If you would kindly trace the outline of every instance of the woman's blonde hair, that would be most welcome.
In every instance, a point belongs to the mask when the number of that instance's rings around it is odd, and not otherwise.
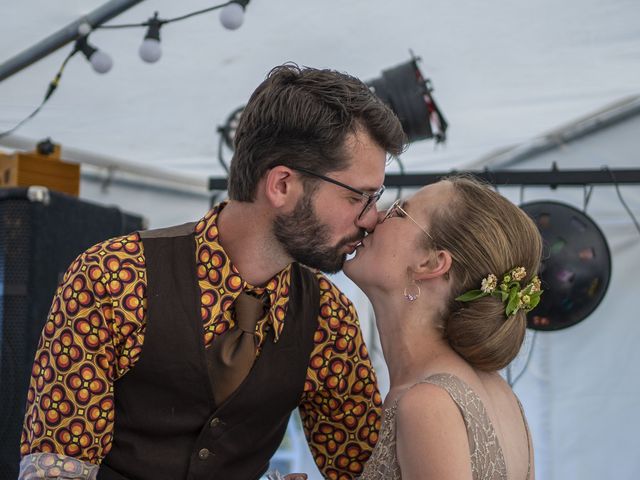
[[[452,184],[454,193],[453,201],[447,204],[447,208],[438,210],[431,216],[430,229],[437,248],[449,251],[452,257],[451,276],[452,287],[450,300],[443,315],[443,332],[451,347],[474,367],[486,371],[494,371],[504,368],[515,358],[523,343],[526,326],[526,313],[521,310],[507,319],[504,304],[496,297],[488,296],[466,303],[455,301],[456,297],[469,290],[480,288],[482,279],[493,272],[499,279],[513,268],[523,266],[528,274],[521,284],[526,284],[537,274],[542,253],[542,241],[537,227],[527,214],[489,186],[468,175],[453,175],[444,180]]]

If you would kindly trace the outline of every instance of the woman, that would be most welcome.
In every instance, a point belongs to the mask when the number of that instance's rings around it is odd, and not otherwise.
[[[396,202],[381,219],[374,233],[365,238],[355,257],[345,264],[345,273],[367,294],[373,306],[384,355],[389,370],[390,390],[385,400],[383,419],[378,444],[360,479],[483,479],[532,480],[534,476],[531,440],[520,404],[508,385],[497,372],[509,364],[519,351],[525,334],[526,314],[540,300],[540,284],[536,274],[541,256],[541,238],[535,225],[525,213],[489,187],[469,177],[455,176],[423,188],[405,202]]]

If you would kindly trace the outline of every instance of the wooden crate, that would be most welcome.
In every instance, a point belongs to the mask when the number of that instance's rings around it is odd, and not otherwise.
[[[60,147],[56,145],[54,152],[48,155],[44,155],[37,152],[17,152],[10,155],[0,154],[0,187],[7,187],[41,185],[55,191],[66,193],[75,196],[79,196],[80,172],[80,165],[60,160]]]

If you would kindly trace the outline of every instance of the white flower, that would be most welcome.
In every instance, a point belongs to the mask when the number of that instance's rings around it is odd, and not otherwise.
[[[530,284],[531,286],[531,291],[532,293],[540,291],[541,287],[541,282],[540,280],[537,276],[533,278]]]
[[[512,272],[512,276],[514,280],[519,281],[525,278],[526,274],[526,271],[524,267],[516,267]]]
[[[484,293],[492,293],[495,289],[497,285],[497,277],[493,274],[489,274],[487,277],[482,280],[481,285],[481,291]]]

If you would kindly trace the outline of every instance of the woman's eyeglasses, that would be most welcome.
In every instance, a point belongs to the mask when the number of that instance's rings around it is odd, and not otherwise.
[[[422,226],[410,215],[406,211],[402,206],[402,200],[398,199],[390,206],[386,212],[385,216],[383,217],[382,222],[388,219],[396,216],[401,217],[407,217],[417,226],[433,241],[434,240],[430,233]]]

